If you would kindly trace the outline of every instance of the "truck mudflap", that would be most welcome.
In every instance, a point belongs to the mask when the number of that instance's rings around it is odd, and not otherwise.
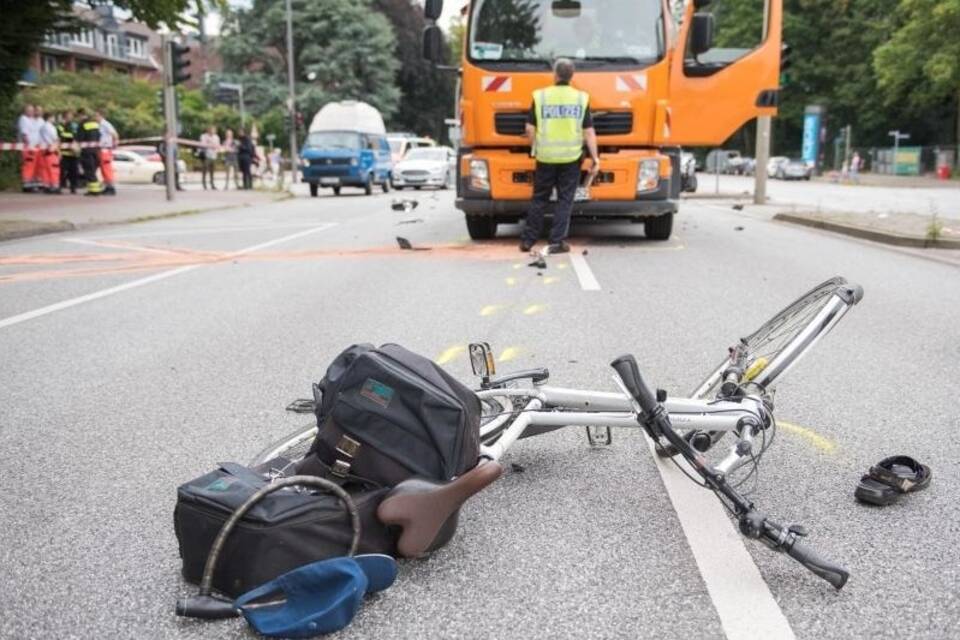
[[[640,194],[633,200],[595,200],[574,203],[572,217],[577,218],[624,218],[628,219],[657,216],[669,213],[675,213],[678,209],[678,200],[672,197],[671,179],[661,179],[660,184],[656,190]],[[463,179],[454,205],[466,214],[475,215],[491,215],[518,218],[525,215],[530,204],[530,200],[492,200],[488,194],[471,190]]]

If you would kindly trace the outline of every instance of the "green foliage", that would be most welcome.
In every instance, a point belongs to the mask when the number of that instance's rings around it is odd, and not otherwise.
[[[309,117],[328,101],[358,99],[374,104],[387,118],[396,112],[400,97],[394,78],[399,66],[394,51],[396,40],[388,20],[373,9],[369,0],[325,0],[321,2],[293,0],[294,64],[297,74],[297,107]],[[229,14],[224,26],[220,49],[227,71],[244,84],[254,113],[263,113],[283,105],[286,99],[287,56],[284,3],[271,0],[254,0],[250,9],[239,9]]]

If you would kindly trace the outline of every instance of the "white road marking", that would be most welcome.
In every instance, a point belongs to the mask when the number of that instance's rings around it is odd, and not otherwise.
[[[653,442],[645,436],[650,449],[721,623],[727,640],[794,640],[795,634],[745,547],[742,538],[713,492],[697,486],[670,461],[656,455]],[[677,460],[692,476],[696,473],[682,460]]]
[[[131,244],[123,244],[113,243],[103,240],[99,240],[76,238],[65,238],[60,240],[66,242],[106,248],[111,248],[129,251],[135,251],[157,253],[165,255],[169,255],[178,253],[174,251]]]
[[[591,269],[582,254],[575,251],[570,253],[570,259],[581,286],[582,290],[593,291],[599,291],[601,288]]]
[[[95,237],[103,239],[132,238],[202,234],[221,233],[239,231],[266,231],[274,229],[296,228],[315,227],[315,222],[301,223],[268,224],[258,225],[228,225],[213,227],[186,227],[179,229],[122,233],[95,234]]]
[[[11,326],[62,310],[128,290],[172,277],[201,267],[210,263],[203,263],[183,266],[88,294],[56,303],[37,309],[0,320],[0,329]],[[336,225],[336,223],[327,223],[313,228],[231,252],[224,255],[224,260],[237,256],[250,253],[327,229]]]

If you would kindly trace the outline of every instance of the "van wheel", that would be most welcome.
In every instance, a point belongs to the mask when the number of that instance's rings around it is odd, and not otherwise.
[[[340,194],[341,188],[340,186],[334,186],[333,189],[334,194],[337,196],[341,195]]]
[[[373,190],[373,177],[372,173],[368,175],[366,181],[364,185],[364,191],[366,195],[371,195]]]
[[[644,220],[644,228],[646,237],[651,240],[656,240],[660,241],[669,239],[672,231],[672,226],[674,214],[672,211],[655,217],[649,217]]]
[[[381,185],[383,193],[389,193],[390,189],[390,182],[388,179],[384,179],[384,180]]]
[[[318,193],[318,184],[316,183],[309,183],[309,188],[311,197],[317,197]]]
[[[473,215],[467,215],[465,217],[469,236],[474,240],[484,240],[493,238],[496,234],[498,224],[497,220],[493,216]]]

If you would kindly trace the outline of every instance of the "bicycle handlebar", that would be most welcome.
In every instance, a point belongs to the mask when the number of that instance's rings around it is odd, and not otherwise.
[[[764,543],[777,551],[782,551],[839,590],[843,587],[849,577],[849,571],[822,559],[814,550],[799,541],[796,531],[781,526],[767,519],[753,509],[753,505],[726,482],[723,475],[713,470],[672,427],[669,417],[641,376],[636,360],[632,355],[626,354],[615,359],[611,364],[618,374],[627,390],[641,408],[643,421],[649,434],[655,439],[661,434],[687,459],[709,487],[731,500],[740,519],[740,530],[749,537],[762,539]]]

